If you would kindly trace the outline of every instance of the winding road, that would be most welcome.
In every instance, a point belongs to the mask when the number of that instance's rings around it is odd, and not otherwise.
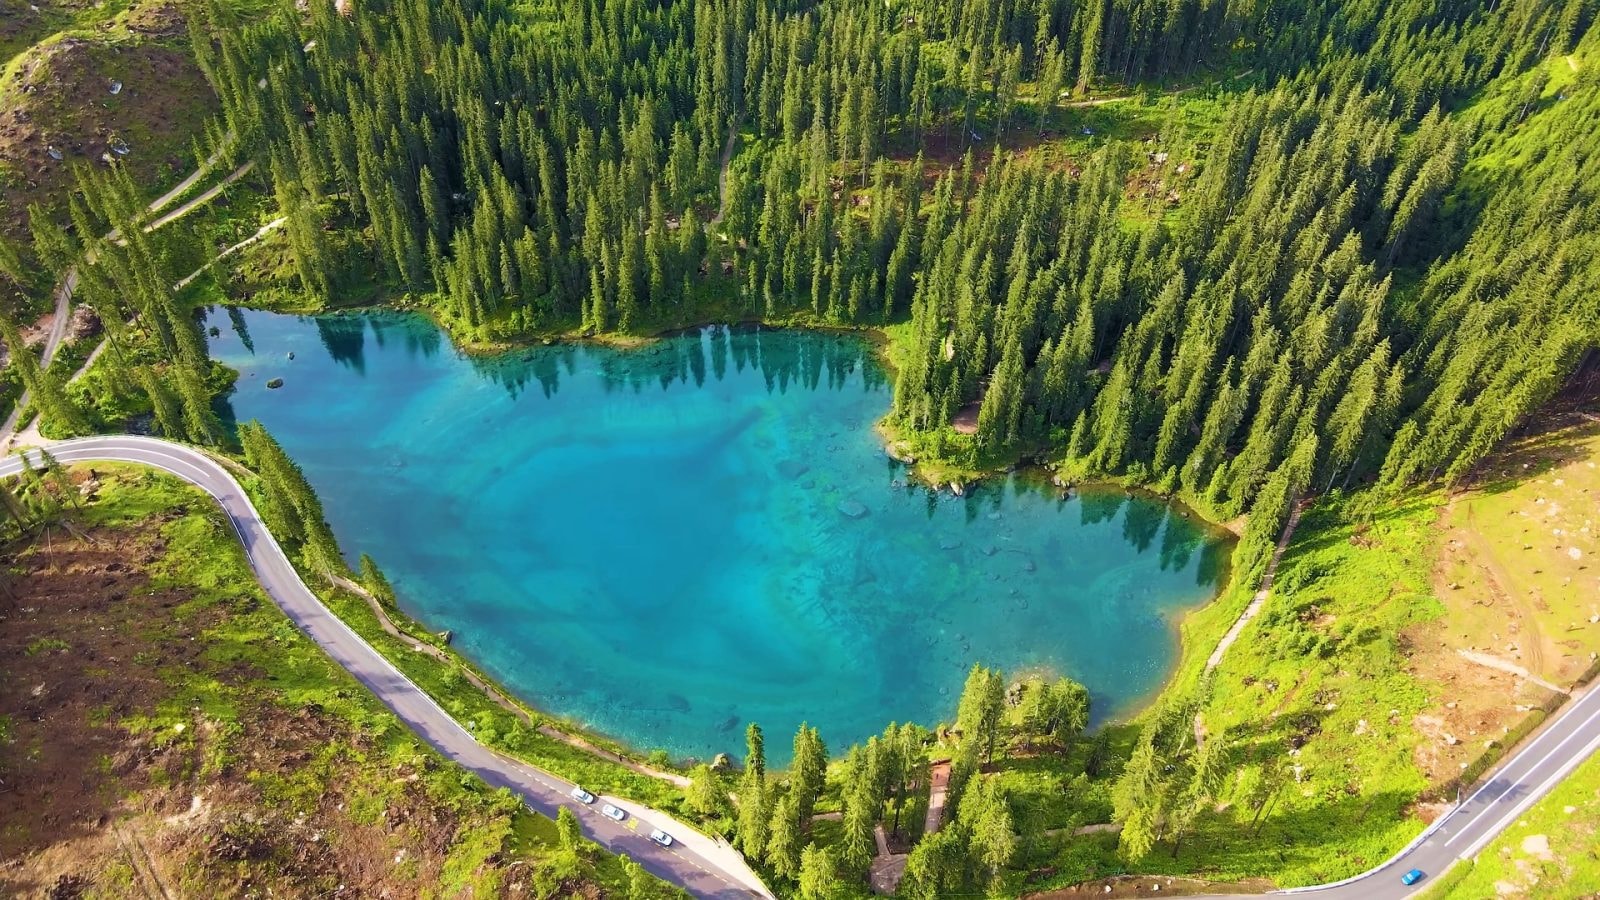
[[[132,436],[101,436],[46,443],[46,449],[61,463],[118,462],[141,464],[167,472],[204,490],[216,500],[235,528],[250,564],[266,593],[306,635],[371,691],[415,733],[445,757],[495,786],[512,789],[535,812],[554,818],[562,805],[576,812],[586,834],[611,852],[630,856],[655,875],[684,888],[696,897],[714,900],[771,896],[736,851],[657,811],[617,798],[601,798],[629,812],[620,824],[600,815],[598,805],[584,805],[570,798],[571,783],[484,746],[420,688],[332,612],[308,588],[263,523],[242,487],[217,460],[194,448],[158,439]],[[18,455],[0,459],[0,478],[19,473],[23,464]],[[647,835],[656,826],[677,838],[671,848],[658,846]]]

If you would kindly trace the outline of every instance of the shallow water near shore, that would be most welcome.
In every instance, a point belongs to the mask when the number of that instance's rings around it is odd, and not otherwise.
[[[212,354],[242,373],[230,403],[237,419],[260,419],[306,472],[347,555],[371,554],[390,577],[404,609],[432,630],[452,630],[456,648],[529,703],[642,748],[704,758],[721,751],[742,755],[744,725],[759,721],[775,764],[785,763],[793,729],[808,720],[835,749],[878,732],[890,721],[949,721],[971,664],[1066,673],[1090,687],[1097,719],[1125,712],[1159,686],[1175,659],[1174,615],[1214,596],[1229,545],[1160,501],[1093,488],[1065,499],[1039,480],[1015,475],[956,497],[907,484],[908,472],[886,457],[872,426],[890,405],[891,385],[870,344],[855,335],[710,327],[627,350],[581,345],[541,347],[484,358],[460,355],[429,320],[400,312],[311,317],[211,310]]]

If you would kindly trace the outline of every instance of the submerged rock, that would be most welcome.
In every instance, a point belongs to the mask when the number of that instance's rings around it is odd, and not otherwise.
[[[838,505],[838,511],[850,519],[858,519],[867,515],[869,511],[867,507],[858,500],[851,498],[841,501]]]
[[[962,546],[962,541],[958,539],[950,537],[941,538],[939,545],[941,550],[953,550]]]
[[[785,460],[777,464],[777,470],[780,475],[786,479],[795,480],[809,471],[809,466],[798,460]]]
[[[266,382],[266,387],[269,389],[274,389],[281,388],[285,381],[280,377],[274,377]]]

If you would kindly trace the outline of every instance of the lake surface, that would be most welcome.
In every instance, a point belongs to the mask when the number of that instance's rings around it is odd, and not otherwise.
[[[260,419],[306,471],[348,556],[370,553],[388,574],[405,609],[433,630],[451,629],[457,648],[530,703],[643,748],[662,748],[676,756],[741,755],[746,722],[763,724],[774,763],[786,762],[790,734],[805,719],[836,749],[878,732],[890,721],[951,721],[965,673],[973,663],[1067,673],[1091,688],[1097,718],[1128,711],[1162,682],[1175,657],[1174,615],[1213,596],[1228,544],[1164,504],[1111,490],[1060,496],[1037,480],[1015,477],[957,497],[907,485],[907,471],[886,457],[872,425],[889,407],[892,389],[871,345],[858,337],[807,332],[710,328],[629,351],[565,344],[476,359],[462,355],[424,318],[393,313],[313,318],[217,309],[212,353],[242,374],[230,403],[239,419]]]

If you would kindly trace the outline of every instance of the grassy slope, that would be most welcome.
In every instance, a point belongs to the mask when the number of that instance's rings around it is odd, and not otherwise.
[[[193,60],[181,10],[176,0],[116,0],[95,4],[73,0],[38,0],[39,12],[31,12],[29,0],[0,0],[0,16],[10,20],[0,30],[0,235],[28,246],[27,209],[36,201],[65,222],[64,199],[73,182],[72,167],[78,164],[102,166],[112,147],[125,144],[130,152],[119,161],[153,197],[193,169],[193,141],[202,135],[204,123],[218,111],[217,100]],[[41,312],[49,300],[43,277],[27,291],[25,306]],[[256,0],[232,0],[226,5],[248,8]],[[109,93],[113,81],[124,85],[118,95]],[[60,161],[49,156],[51,146],[64,156]]]
[[[109,725],[115,759],[119,739],[140,756],[131,770],[119,763],[100,790],[112,818],[128,817],[133,832],[162,859],[158,870],[186,892],[208,893],[225,884],[297,892],[328,890],[335,881],[395,888],[402,895],[525,895],[567,880],[563,893],[626,889],[619,860],[594,850],[590,875],[576,878],[561,870],[553,823],[533,815],[505,791],[494,791],[438,757],[304,636],[262,595],[228,524],[207,497],[169,477],[130,467],[101,465],[99,495],[72,518],[98,542],[89,546],[64,536],[8,548],[28,571],[44,572],[24,590],[38,590],[110,559],[113,572],[143,569],[149,580],[128,596],[110,598],[111,607],[148,602],[152,608],[134,612],[146,648],[121,661],[99,656],[73,633],[34,639],[52,628],[48,611],[7,627],[29,631],[28,655],[61,654],[99,663],[87,677],[112,679],[117,665],[134,667],[127,679],[149,676],[154,688],[135,704],[96,711],[94,725]],[[0,718],[0,767],[27,789],[29,760],[51,743],[47,724],[33,729],[14,715]],[[139,878],[124,861],[106,859],[100,872],[76,854],[63,859],[68,871],[89,871],[101,896],[118,896]],[[52,843],[78,839],[47,819],[44,823],[6,822],[6,839],[33,844],[29,857],[49,858]],[[174,819],[149,816],[171,808],[173,794],[211,798],[199,836],[173,830]],[[312,826],[326,834],[328,856],[308,857],[293,844],[306,840]],[[174,659],[169,648],[203,641],[193,660]],[[247,840],[254,851],[237,856],[215,850]],[[50,596],[30,597],[32,610],[49,609]],[[309,720],[317,726],[309,743],[297,735]],[[393,870],[361,868],[393,857]],[[258,834],[250,822],[277,823]],[[278,726],[264,734],[256,726],[271,722]]]

